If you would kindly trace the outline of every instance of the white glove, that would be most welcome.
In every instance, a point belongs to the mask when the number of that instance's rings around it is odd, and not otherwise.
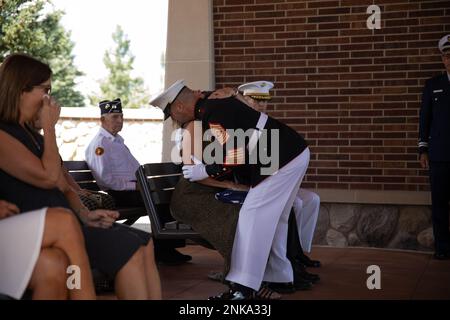
[[[187,179],[192,182],[199,181],[209,177],[209,176],[206,171],[206,166],[203,164],[198,164],[194,165],[184,165],[182,168],[184,178]]]

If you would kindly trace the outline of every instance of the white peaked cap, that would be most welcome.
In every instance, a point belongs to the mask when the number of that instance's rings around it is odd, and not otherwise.
[[[184,80],[179,80],[174,83],[167,89],[152,100],[151,100],[149,104],[153,106],[161,108],[161,109],[164,113],[164,120],[166,120],[169,116],[170,118],[170,106],[174,101],[180,93],[185,86]]]
[[[438,44],[438,47],[442,54],[443,53],[450,49],[450,34],[447,35],[441,38]]]
[[[243,95],[252,97],[253,99],[267,100],[271,99],[270,91],[274,86],[275,85],[271,82],[267,81],[257,81],[244,84],[238,87],[239,91],[243,92]]]

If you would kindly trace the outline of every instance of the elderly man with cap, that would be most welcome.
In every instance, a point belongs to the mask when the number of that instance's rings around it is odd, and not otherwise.
[[[123,118],[122,107],[120,99],[110,101],[102,101],[99,105],[101,112],[101,127],[96,135],[85,150],[85,158],[98,184],[102,190],[114,190],[118,191],[131,190],[136,190],[136,180],[135,173],[140,165],[124,143],[124,139],[119,134],[123,126]]]
[[[119,134],[123,126],[123,115],[121,101],[119,98],[111,101],[106,100],[99,103],[99,107],[101,112],[101,127],[96,135],[85,150],[85,159],[95,178],[97,183],[102,190],[108,192],[114,199],[118,207],[145,207],[139,191],[136,190],[136,178],[135,173],[140,165],[136,159],[125,144],[123,139]],[[185,244],[181,241],[165,240],[154,240],[155,253],[155,257],[158,262],[169,264],[178,264],[186,262],[192,259],[191,256],[182,254],[174,249]],[[173,217],[160,217],[166,222],[173,220]]]
[[[438,46],[446,72],[427,80],[423,90],[422,103],[420,112],[419,145],[420,161],[422,168],[429,168],[432,202],[432,214],[433,230],[435,242],[435,251],[434,258],[438,260],[443,260],[450,259],[449,205],[450,197],[450,33],[440,39]]]
[[[196,119],[201,120],[205,127],[209,127],[216,140],[223,148],[223,156],[209,164],[201,166],[183,166],[183,172],[192,181],[198,181],[209,177],[217,179],[225,174],[238,169],[249,172],[251,188],[241,208],[232,253],[230,272],[226,275],[226,280],[233,284],[230,291],[218,296],[219,299],[248,299],[253,297],[264,281],[280,283],[293,282],[293,270],[286,256],[286,246],[289,214],[309,163],[309,150],[304,138],[291,128],[261,112],[256,111],[234,97],[223,99],[208,99],[199,91],[192,91],[180,79],[149,103],[162,108],[166,118],[170,117],[180,124]],[[233,143],[239,132],[248,132],[250,138],[242,145]],[[263,161],[261,154],[265,151],[270,155],[270,162]],[[252,162],[257,151],[256,162]],[[268,144],[263,143],[270,139]]]

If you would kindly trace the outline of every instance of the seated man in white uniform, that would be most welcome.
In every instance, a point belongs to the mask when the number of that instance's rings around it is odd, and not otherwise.
[[[140,165],[125,144],[123,139],[119,134],[123,126],[123,115],[121,101],[119,98],[112,101],[105,100],[99,103],[101,114],[101,127],[85,151],[85,159],[95,178],[100,188],[105,191],[113,197],[118,207],[140,206],[145,207],[139,191],[137,189],[135,173]],[[184,245],[184,241],[176,240],[154,240],[155,253],[155,257],[158,262],[169,264],[179,264],[192,260],[191,256],[182,254],[174,249]],[[160,217],[164,223],[174,220],[172,217]]]

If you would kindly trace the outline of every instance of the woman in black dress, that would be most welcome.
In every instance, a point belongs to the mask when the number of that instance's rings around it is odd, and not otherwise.
[[[3,199],[17,205],[23,212],[45,207],[61,207],[70,209],[75,213],[80,221],[91,266],[115,279],[116,296],[120,299],[161,299],[161,290],[159,276],[155,262],[150,234],[133,228],[114,223],[118,216],[118,212],[106,210],[89,211],[82,203],[77,195],[69,186],[62,173],[61,164],[57,148],[54,126],[59,116],[59,105],[50,97],[51,89],[51,70],[47,65],[31,57],[20,54],[15,54],[8,57],[2,64],[0,70],[0,194]],[[39,118],[43,127],[44,136],[37,135],[27,124]]]

